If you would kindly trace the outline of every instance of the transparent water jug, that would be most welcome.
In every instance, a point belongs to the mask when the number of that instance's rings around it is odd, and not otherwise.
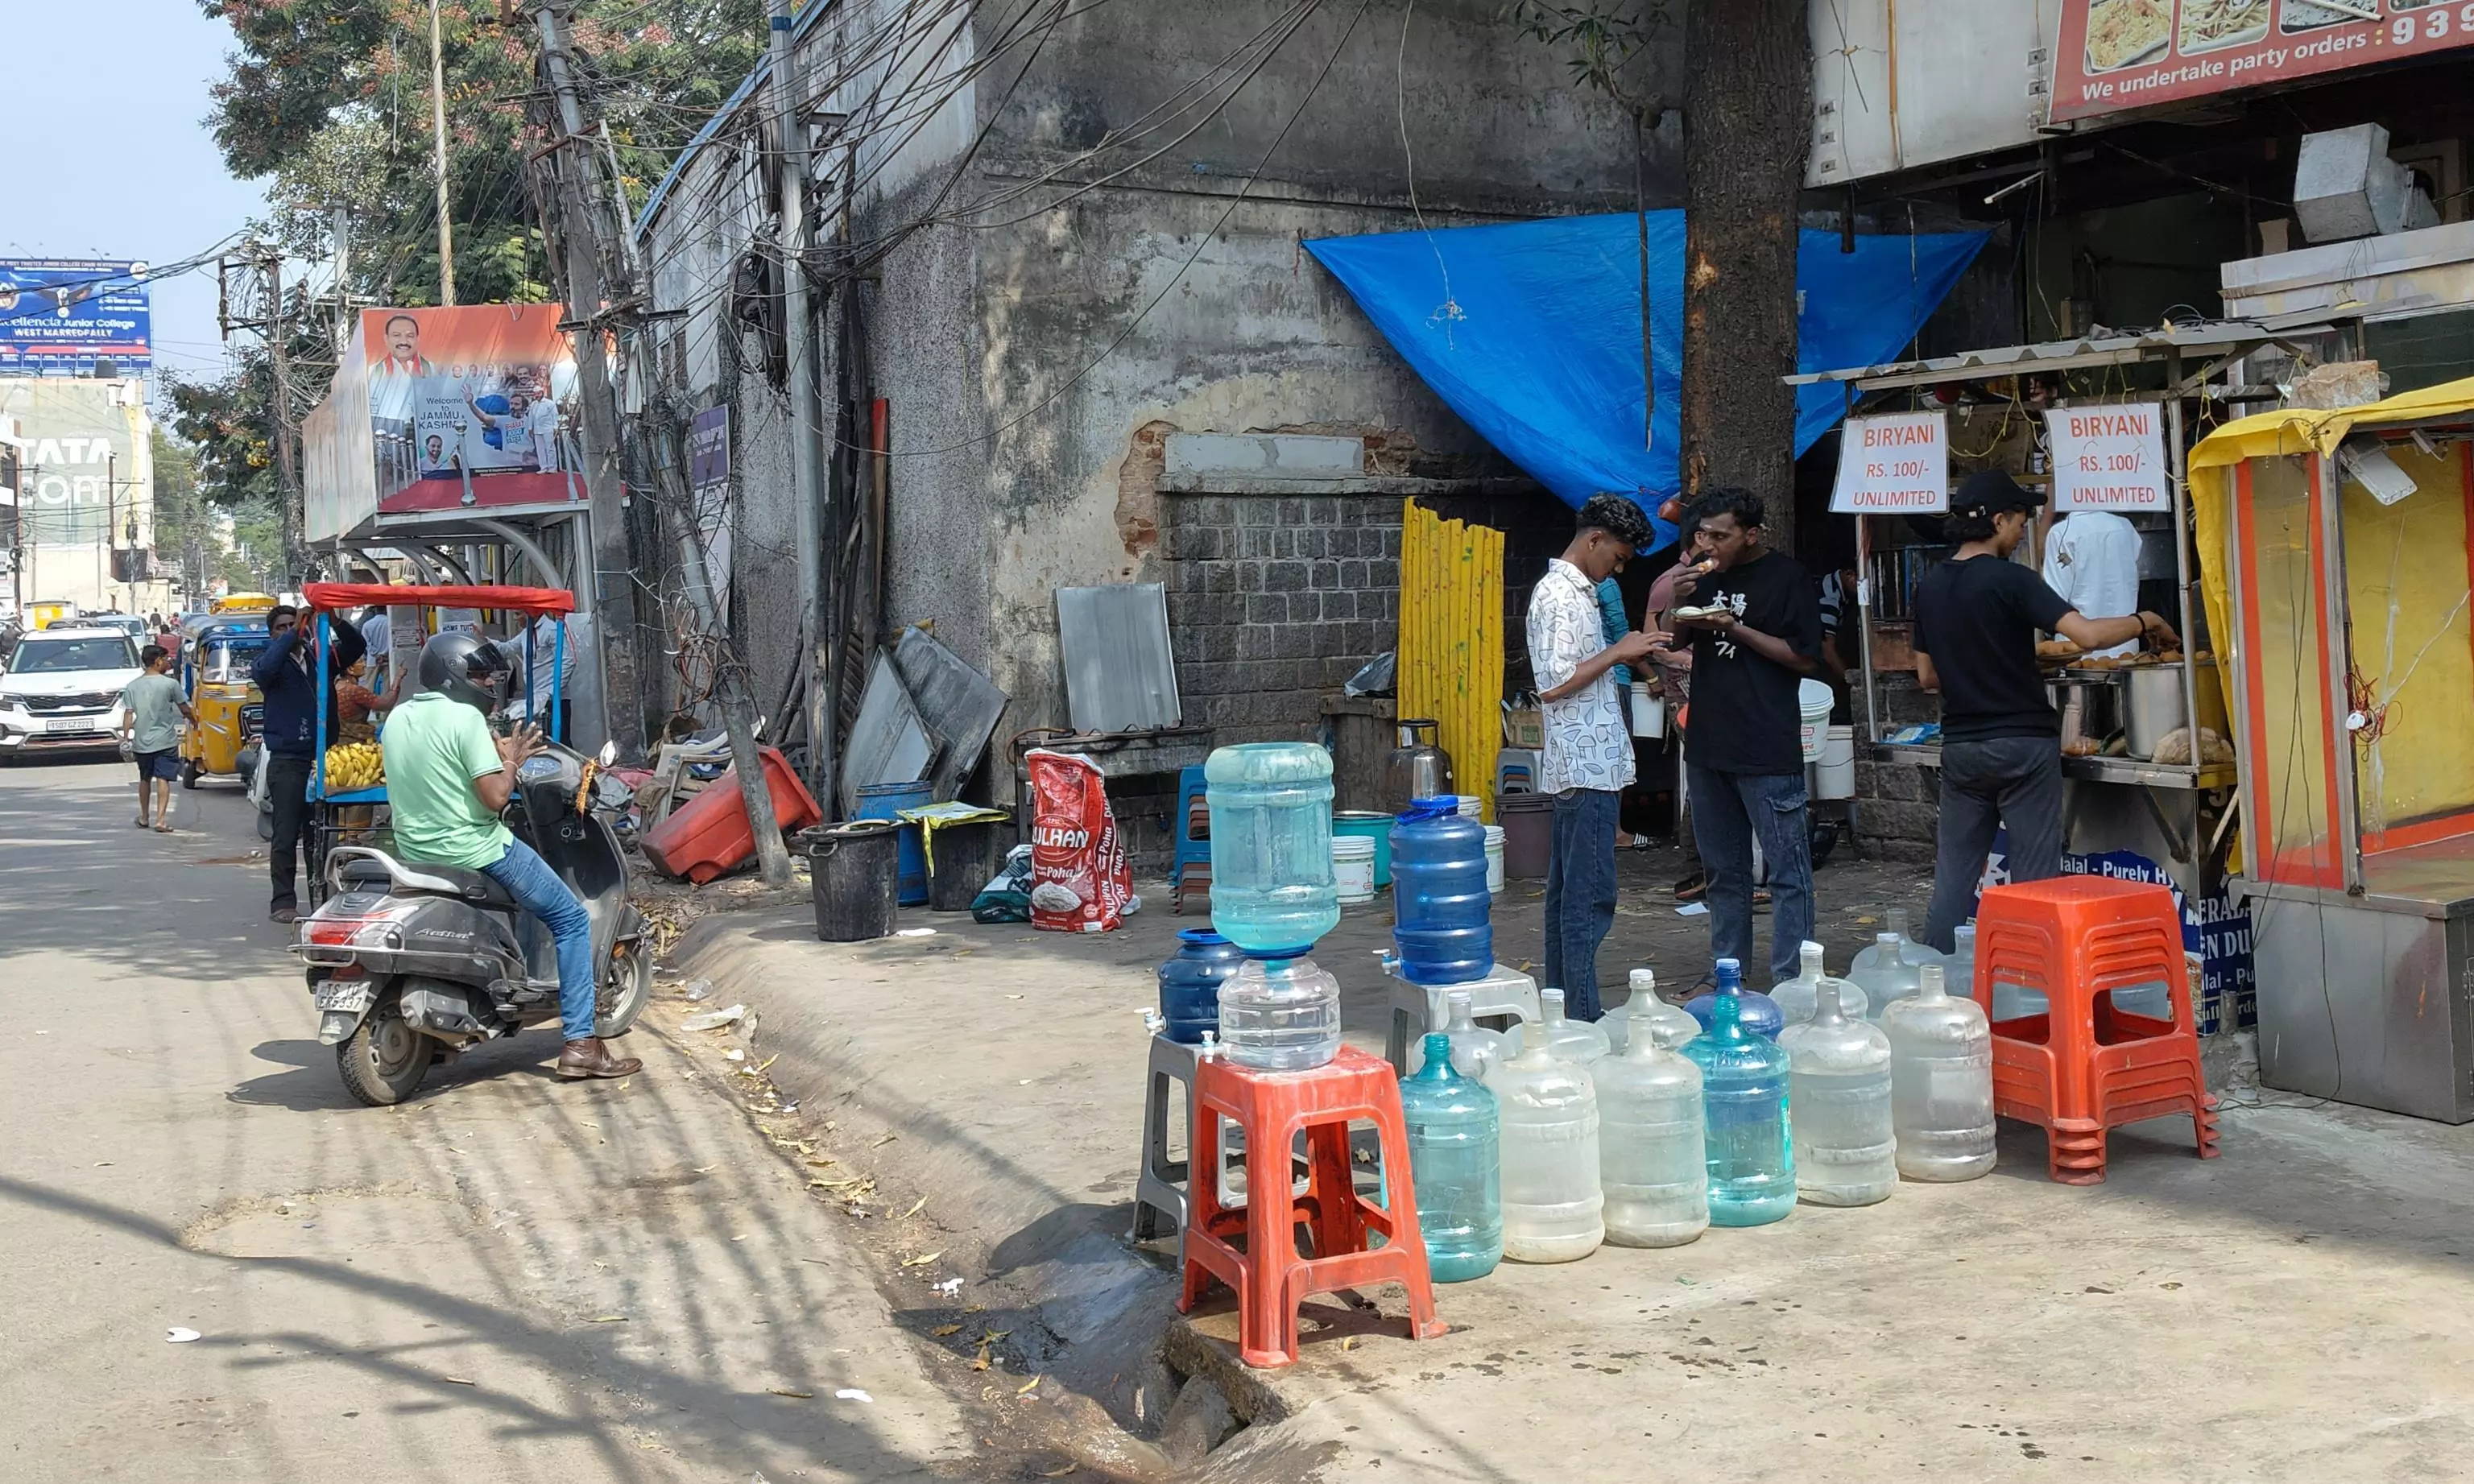
[[[1390,839],[1395,914],[1394,934],[1402,978],[1419,985],[1445,985],[1485,979],[1494,967],[1484,824],[1459,814],[1455,797],[1419,798],[1393,824]]]
[[[1453,1050],[1444,1033],[1431,1033],[1422,1039],[1422,1067],[1399,1084],[1419,1222],[1434,1282],[1456,1282],[1485,1277],[1502,1257],[1501,1158],[1497,1099],[1489,1089],[1455,1069]]]
[[[1505,1256],[1516,1262],[1545,1263],[1578,1260],[1595,1251],[1603,1239],[1599,1114],[1588,1068],[1555,1056],[1542,1036],[1492,1071],[1487,1083],[1498,1100],[1502,1148],[1502,1201]]]
[[[1797,1198],[1788,1119],[1789,1058],[1777,1044],[1742,1024],[1743,996],[1730,985],[1716,996],[1707,1030],[1682,1049],[1703,1073],[1707,1163],[1711,1225],[1746,1228],[1777,1221],[1792,1213]]]
[[[1295,954],[1306,950],[1338,924],[1341,906],[1331,858],[1332,775],[1330,754],[1309,742],[1245,743],[1217,749],[1205,760],[1206,796],[1210,818],[1212,924],[1227,939],[1252,954]]]
[[[1710,1224],[1705,1110],[1701,1071],[1691,1060],[1662,1044],[1645,1024],[1644,1034],[1589,1066],[1600,1113],[1600,1163],[1607,1241],[1622,1246],[1667,1247],[1693,1241]]]
[[[1813,1015],[1807,1021],[1787,1025],[1778,1039],[1790,1058],[1790,1101],[1794,1166],[1799,1197],[1817,1205],[1856,1206],[1880,1203],[1895,1192],[1900,1178],[1893,1115],[1892,1049],[1882,1029],[1844,1013],[1837,980],[1825,980],[1817,986]]]
[[[1731,994],[1739,997],[1738,1015],[1748,1032],[1774,1038],[1784,1022],[1780,1006],[1766,994],[1743,988],[1740,964],[1733,957],[1716,960],[1712,974],[1716,987],[1693,998],[1685,1007],[1705,1034],[1712,1023],[1715,1004],[1720,996]]]
[[[1177,1042],[1199,1044],[1204,1032],[1218,1030],[1218,990],[1245,961],[1245,953],[1214,931],[1196,929],[1181,930],[1177,954],[1161,964],[1157,971],[1162,1033]]]
[[[1842,1011],[1852,1017],[1863,1016],[1867,1002],[1863,991],[1850,982],[1828,977],[1824,967],[1824,951],[1821,944],[1806,939],[1799,947],[1800,971],[1797,978],[1775,985],[1767,992],[1779,1007],[1785,1025],[1790,1027],[1813,1018],[1816,988],[1825,982],[1837,986]]]
[[[1700,1022],[1682,1008],[1666,1002],[1657,994],[1655,971],[1644,967],[1629,971],[1630,995],[1624,1005],[1607,1012],[1596,1024],[1608,1034],[1612,1051],[1623,1051],[1637,1028],[1646,1026],[1652,1038],[1664,1049],[1676,1050],[1700,1033]]]
[[[1952,1181],[1975,1179],[1992,1171],[1996,1159],[1991,1034],[1983,1011],[1973,1002],[1947,994],[1942,964],[1925,965],[1918,993],[1890,1006],[1880,1021],[1892,1048],[1893,1109],[1899,1173],[1918,1180]]]
[[[1250,956],[1219,990],[1219,1044],[1228,1060],[1260,1070],[1288,1071],[1311,1069],[1331,1061],[1342,1042],[1338,981],[1302,955],[1289,956]]]
[[[1474,1024],[1471,996],[1464,990],[1447,993],[1447,1023],[1441,1034],[1445,1035],[1454,1069],[1465,1077],[1482,1079],[1494,1064],[1511,1055],[1504,1035]],[[1410,1070],[1413,1076],[1422,1068],[1428,1039],[1422,1038],[1409,1049]]]
[[[1879,1021],[1886,1006],[1916,993],[1919,983],[1919,967],[1904,952],[1905,938],[1897,931],[1879,932],[1874,944],[1860,951],[1853,961],[1848,977],[1867,996],[1866,1017]]]
[[[1594,1023],[1570,1020],[1565,1013],[1565,994],[1561,988],[1540,988],[1541,1020],[1536,1023],[1523,1023],[1506,1036],[1507,1050],[1516,1056],[1540,1037],[1554,1056],[1584,1065],[1607,1055],[1611,1048],[1609,1035]]]

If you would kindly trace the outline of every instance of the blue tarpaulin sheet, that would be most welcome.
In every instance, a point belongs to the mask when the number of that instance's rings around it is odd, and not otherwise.
[[[1637,225],[1631,213],[1541,220],[1516,224],[1320,239],[1306,244],[1430,387],[1489,442],[1575,508],[1601,490],[1630,493],[1650,508],[1678,490],[1685,224],[1682,210],[1660,210],[1648,216],[1652,356],[1657,391],[1652,445],[1644,450]],[[1809,372],[1895,359],[1981,247],[1986,234],[1858,235],[1851,255],[1834,232],[1804,231],[1799,252],[1799,366]],[[1829,385],[1799,388],[1794,447],[1799,455],[1844,415],[1844,389]]]

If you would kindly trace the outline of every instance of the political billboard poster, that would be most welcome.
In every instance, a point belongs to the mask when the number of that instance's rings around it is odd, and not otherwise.
[[[98,361],[108,361],[119,375],[141,374],[152,366],[151,313],[146,265],[143,261],[29,258],[0,258],[0,377],[94,375]]]
[[[365,381],[381,514],[398,514],[478,504],[500,508],[582,499],[571,416],[576,372],[570,337],[558,329],[562,307],[544,304],[365,310],[358,348]]]

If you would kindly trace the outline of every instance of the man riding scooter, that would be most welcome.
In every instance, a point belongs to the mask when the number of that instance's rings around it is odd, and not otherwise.
[[[510,667],[493,646],[468,633],[448,632],[429,639],[419,653],[416,693],[390,714],[381,742],[398,854],[402,860],[483,871],[547,927],[555,939],[564,1048],[556,1068],[561,1078],[621,1078],[640,1070],[641,1059],[613,1055],[595,1034],[595,995],[591,919],[584,905],[534,849],[516,838],[498,817],[517,786],[522,764],[542,751],[540,729],[527,725],[506,739],[493,738],[486,717],[497,708]]]

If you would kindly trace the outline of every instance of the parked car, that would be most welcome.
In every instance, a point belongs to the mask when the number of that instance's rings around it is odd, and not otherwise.
[[[52,628],[22,636],[0,674],[0,765],[35,752],[116,750],[123,715],[120,694],[140,673],[135,640],[116,627]]]

